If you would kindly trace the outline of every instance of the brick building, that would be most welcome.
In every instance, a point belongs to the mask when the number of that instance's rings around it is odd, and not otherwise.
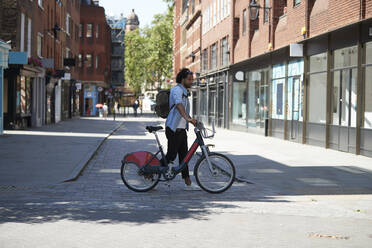
[[[192,68],[198,74],[193,92],[193,114],[199,118],[209,122],[215,121],[220,126],[232,129],[268,135],[289,140],[363,155],[372,156],[372,82],[370,78],[372,55],[372,5],[371,1],[343,0],[262,0],[258,1],[238,0],[212,0],[208,1],[188,0],[175,0],[174,72],[185,66]],[[201,28],[200,43],[202,58],[198,69],[189,58],[189,44],[195,44],[195,38],[189,30],[197,23],[191,13],[194,5],[200,7]]]
[[[36,1],[22,0],[0,0],[0,38],[9,42],[11,46],[10,66],[5,72],[3,103],[5,107],[4,112],[4,128],[20,128],[28,126],[40,126],[47,123],[57,122],[61,119],[71,117],[73,108],[70,100],[74,83],[77,78],[77,72],[74,68],[74,61],[65,61],[66,58],[73,58],[77,55],[79,47],[75,31],[80,18],[80,2],[76,0],[69,1],[65,0],[40,0]]]
[[[86,115],[96,115],[97,113],[96,104],[100,103],[102,104],[107,101],[105,94],[109,95],[111,76],[111,29],[107,22],[104,8],[98,5],[98,1],[84,0],[81,5],[80,12],[81,20],[79,28],[80,46],[80,51],[78,58],[79,78],[82,84],[80,99],[81,114]]]

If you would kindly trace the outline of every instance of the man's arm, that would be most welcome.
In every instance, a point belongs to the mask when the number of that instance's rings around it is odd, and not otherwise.
[[[182,103],[180,103],[176,105],[176,107],[180,114],[186,121],[192,123],[195,127],[196,123],[196,120],[192,118],[187,114],[185,109]]]
[[[183,105],[183,92],[181,89],[177,88],[173,88],[171,92],[171,96],[173,97],[175,106],[180,114],[187,122],[191,122],[195,127],[196,124],[196,120],[192,118],[187,114],[184,106]]]

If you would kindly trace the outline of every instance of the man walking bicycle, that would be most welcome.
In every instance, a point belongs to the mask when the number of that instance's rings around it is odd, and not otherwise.
[[[188,151],[187,136],[187,131],[189,127],[189,122],[196,126],[196,120],[190,117],[189,112],[190,112],[189,93],[187,89],[191,88],[193,80],[193,73],[188,69],[184,67],[177,75],[176,79],[177,85],[170,90],[169,103],[170,111],[166,121],[166,136],[168,140],[168,148],[166,158],[168,162],[174,161],[178,153],[179,160],[180,164],[185,157]],[[193,186],[189,175],[188,165],[182,172],[182,177],[185,182],[187,190],[199,190],[198,186]]]

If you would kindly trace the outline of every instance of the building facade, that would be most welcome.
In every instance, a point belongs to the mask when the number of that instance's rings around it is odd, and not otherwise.
[[[112,51],[111,62],[111,85],[115,88],[119,89],[123,89],[125,85],[124,86],[125,81],[124,76],[125,63],[124,56],[125,52],[124,48],[124,43],[126,23],[126,19],[122,14],[120,18],[110,17],[107,21],[111,28]]]
[[[24,128],[30,126],[39,126],[57,122],[72,115],[72,105],[70,101],[77,73],[74,67],[74,58],[78,53],[79,43],[76,34],[76,28],[80,20],[80,1],[76,0],[71,1],[63,0],[58,1],[48,0],[29,1],[25,0],[0,0],[0,37],[10,43],[11,49],[9,62],[10,66],[4,73],[4,80],[5,88],[3,101],[7,103],[4,113],[4,127],[10,129]]]
[[[111,77],[111,47],[112,43],[111,38],[111,29],[107,22],[104,8],[98,5],[97,1],[89,1],[87,0],[82,2],[80,9],[80,24],[79,28],[80,50],[78,57],[79,78],[81,83],[80,98],[80,102],[81,114],[85,116],[94,116],[98,114],[96,106],[98,104],[102,104],[108,101],[108,97],[112,90],[110,85]]]
[[[268,0],[256,1],[260,6],[257,13],[250,6],[253,1],[235,0],[202,1],[202,33],[201,46],[203,50],[207,48],[205,63],[202,58],[200,82],[196,82],[195,91],[199,92],[195,97],[200,106],[193,111],[196,116],[209,122],[221,113],[219,108],[214,106],[221,104],[225,106],[223,117],[227,128],[272,136],[296,142],[324,147],[357,154],[372,156],[372,133],[371,116],[372,82],[369,76],[370,70],[372,31],[372,4],[367,1],[345,0]],[[216,78],[221,68],[222,61],[216,60],[214,53],[222,57],[222,45],[212,46],[214,41],[221,43],[224,36],[228,36],[228,60],[226,69],[227,77],[223,97],[215,99],[211,81],[208,77]],[[186,59],[175,45],[175,61]],[[226,7],[230,15],[223,21],[225,3],[231,7]],[[181,12],[183,8],[178,8],[183,1],[176,1],[176,12]],[[188,9],[195,1],[185,1]],[[206,87],[206,94],[201,90]],[[176,40],[182,38],[175,35]]]

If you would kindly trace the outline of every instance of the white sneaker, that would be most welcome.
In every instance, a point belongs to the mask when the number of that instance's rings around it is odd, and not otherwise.
[[[201,188],[198,186],[194,184],[190,184],[192,185],[185,185],[184,190],[189,191],[201,191]]]

